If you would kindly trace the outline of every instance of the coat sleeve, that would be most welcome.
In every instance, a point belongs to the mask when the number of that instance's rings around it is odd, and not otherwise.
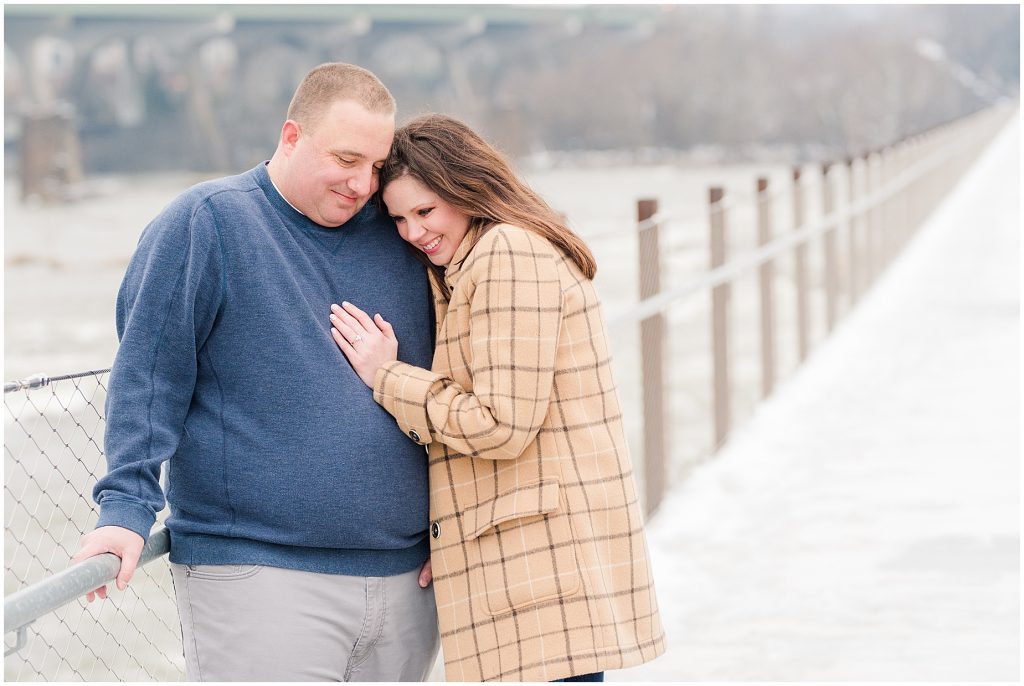
[[[97,483],[92,495],[101,508],[97,526],[114,525],[133,530],[145,539],[166,501],[159,481],[161,464],[175,454],[197,379],[197,355],[212,328],[223,294],[223,258],[215,222],[203,205],[195,211],[172,205],[148,226],[130,262],[117,297],[117,329],[120,343],[109,380],[106,407],[107,425],[104,440],[108,471]]]
[[[378,370],[374,386],[374,398],[395,417],[403,431],[422,444],[436,440],[465,455],[488,459],[516,459],[532,443],[550,408],[558,338],[563,311],[563,303],[554,248],[543,239],[526,231],[495,228],[484,235],[469,257],[473,262],[468,266],[470,321],[468,332],[470,359],[466,360],[472,380],[472,388],[464,388],[441,374],[395,361]],[[455,341],[448,343],[455,355],[462,346]]]

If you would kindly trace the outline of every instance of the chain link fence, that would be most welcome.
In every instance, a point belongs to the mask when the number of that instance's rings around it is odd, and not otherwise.
[[[5,462],[5,596],[37,582],[67,567],[82,535],[95,527],[99,512],[90,495],[98,476],[107,471],[103,453],[104,407],[108,369],[59,377],[5,388],[4,452]],[[82,598],[28,625],[26,646],[5,656],[5,681],[175,681],[184,678],[184,665],[169,567],[165,557],[139,568],[130,586],[122,593],[111,585],[108,599],[90,604]],[[14,648],[15,634],[6,634],[5,653]]]

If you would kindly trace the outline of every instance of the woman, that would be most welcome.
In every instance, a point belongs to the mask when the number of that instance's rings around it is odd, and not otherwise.
[[[603,680],[603,671],[647,662],[664,651],[664,642],[611,365],[605,327],[592,278],[597,267],[588,248],[550,207],[518,179],[502,156],[461,122],[441,115],[425,115],[401,127],[380,176],[381,196],[401,235],[430,266],[437,313],[436,348],[430,371],[396,361],[398,343],[391,327],[378,313],[372,317],[350,303],[332,307],[332,335],[359,376],[412,440],[427,446],[429,459],[431,560],[447,679],[469,681]]]

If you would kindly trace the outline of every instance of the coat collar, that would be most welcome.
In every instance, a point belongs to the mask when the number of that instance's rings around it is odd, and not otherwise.
[[[468,257],[473,247],[479,239],[482,233],[481,229],[471,229],[465,236],[456,250],[448,266],[445,270],[444,280],[449,289],[453,289],[459,273],[465,261]]]

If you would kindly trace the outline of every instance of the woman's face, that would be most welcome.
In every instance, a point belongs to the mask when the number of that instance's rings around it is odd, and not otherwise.
[[[406,175],[393,180],[383,189],[382,196],[390,216],[395,221],[401,237],[426,254],[434,265],[445,267],[450,263],[458,247],[466,235],[470,222],[469,217],[447,203],[413,177]]]

